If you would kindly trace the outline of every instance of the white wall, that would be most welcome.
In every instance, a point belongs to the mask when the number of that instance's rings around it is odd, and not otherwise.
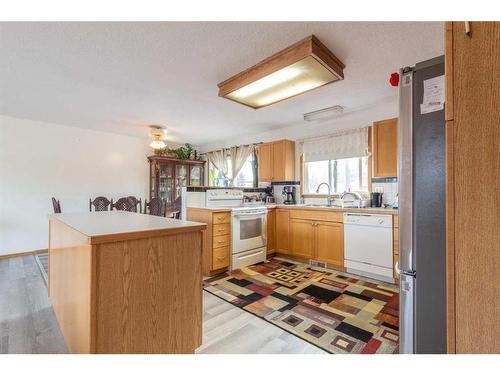
[[[89,198],[103,195],[111,198],[132,195],[147,199],[149,171],[146,156],[151,153],[148,147],[148,140],[72,127],[39,122],[9,117],[0,116],[0,255],[48,248],[48,225],[47,214],[53,212],[51,201],[52,195],[60,200],[62,212],[87,212],[89,208]]]

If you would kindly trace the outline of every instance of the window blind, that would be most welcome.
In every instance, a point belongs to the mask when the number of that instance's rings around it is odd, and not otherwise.
[[[307,162],[316,161],[341,159],[368,156],[368,127],[363,128],[353,129],[340,131],[328,136],[306,140],[303,143],[303,148],[304,160]]]

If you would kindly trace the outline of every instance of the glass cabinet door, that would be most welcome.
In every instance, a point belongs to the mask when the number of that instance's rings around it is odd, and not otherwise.
[[[168,163],[159,163],[158,187],[158,196],[162,199],[164,199],[166,203],[172,203],[173,199],[172,195],[173,191],[173,171],[172,164]]]
[[[176,168],[175,173],[175,198],[173,199],[176,199],[180,196],[181,192],[181,188],[187,186],[189,172],[188,167],[187,165],[177,164],[175,168]]]
[[[202,166],[198,165],[195,165],[190,167],[190,186],[201,186],[202,184],[202,180],[203,176],[202,171],[203,171]]]

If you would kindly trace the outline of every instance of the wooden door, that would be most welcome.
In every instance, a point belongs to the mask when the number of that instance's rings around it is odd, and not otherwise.
[[[272,177],[274,181],[282,181],[286,180],[285,176],[286,158],[286,148],[285,141],[279,141],[273,143],[273,175]]]
[[[339,223],[318,221],[315,224],[315,258],[321,261],[340,267],[344,267],[344,252],[343,229],[343,224]]]
[[[397,168],[398,146],[397,142],[398,134],[398,123],[397,118],[375,122],[374,121],[372,132],[372,151],[373,173],[373,177],[397,177]]]
[[[259,145],[258,152],[258,181],[272,181],[273,177],[273,143],[264,143]]]
[[[286,254],[290,254],[289,245],[289,209],[276,209],[276,252]]]
[[[276,210],[274,209],[269,209],[267,215],[267,255],[271,255],[275,253],[276,243],[275,239],[276,239],[275,231],[276,217]]]
[[[465,35],[465,22],[453,22],[446,25],[446,74],[447,85],[446,96],[447,188],[447,247],[448,291],[448,351],[459,353],[500,353],[500,224],[499,213],[500,159],[499,155],[500,145],[500,77],[497,70],[500,65],[500,22],[469,22],[471,35]]]
[[[290,254],[302,258],[309,259],[313,258],[314,250],[315,235],[315,231],[314,222],[310,220],[296,219],[292,218],[290,221]]]

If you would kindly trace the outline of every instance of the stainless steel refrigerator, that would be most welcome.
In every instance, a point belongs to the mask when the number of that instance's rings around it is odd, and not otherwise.
[[[400,274],[400,353],[446,353],[446,285],[445,222],[445,133],[444,98],[444,57],[442,56],[400,70],[399,97],[399,226],[399,258],[398,267]]]

